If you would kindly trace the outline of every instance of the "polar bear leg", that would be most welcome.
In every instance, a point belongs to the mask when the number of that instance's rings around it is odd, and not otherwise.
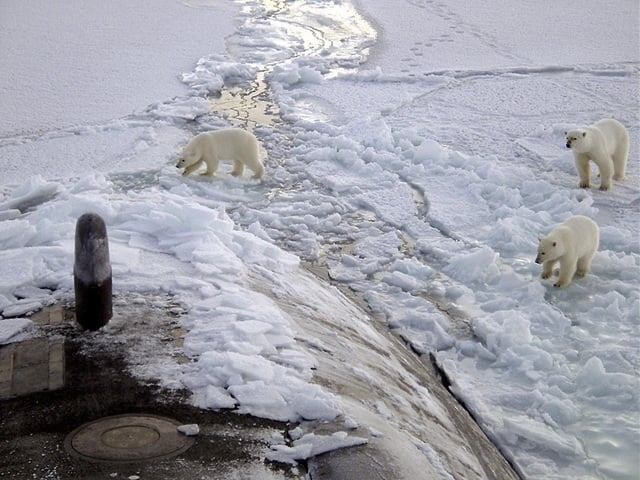
[[[566,286],[570,284],[576,271],[577,263],[575,259],[566,259],[564,258],[560,260],[560,270],[559,277],[558,281],[553,285],[556,287],[561,288]]]
[[[263,165],[258,157],[257,151],[251,153],[245,160],[245,165],[251,169],[254,173],[252,178],[257,179],[261,179],[264,174],[264,169]]]
[[[606,156],[603,156],[598,158],[594,158],[595,163],[598,165],[599,169],[601,182],[600,186],[600,190],[605,191],[610,189],[613,175],[614,172],[613,163],[610,157]]]
[[[579,177],[579,188],[589,188],[590,184],[590,170],[589,159],[588,155],[584,154],[575,154],[575,164]]]
[[[589,273],[591,268],[591,264],[596,252],[597,246],[590,251],[582,257],[578,259],[577,263],[576,276],[582,277]]]
[[[189,175],[191,173],[201,166],[204,161],[202,160],[200,160],[195,163],[185,168],[185,169],[182,175],[185,176]]]
[[[578,259],[576,271],[575,275],[579,277],[584,277],[590,270],[590,268],[592,257],[588,255]]]
[[[629,137],[627,132],[625,130],[623,137],[620,141],[613,155],[614,173],[613,179],[617,180],[621,180],[625,178],[626,174],[626,169],[628,157],[629,147]]]
[[[220,161],[216,158],[210,158],[206,160],[206,164],[207,168],[205,172],[200,175],[207,176],[214,176],[218,168],[219,162]]]
[[[553,268],[555,263],[555,259],[554,261],[548,261],[543,263],[543,268],[541,276],[542,279],[547,279],[551,277],[553,273]]]
[[[254,172],[253,178],[256,179],[260,179],[263,177],[264,173],[264,168],[262,164],[259,160],[255,160],[254,164],[250,165],[251,168]]]
[[[244,170],[244,164],[243,162],[238,160],[234,160],[233,164],[233,168],[231,172],[231,175],[236,176],[240,176],[243,174]]]

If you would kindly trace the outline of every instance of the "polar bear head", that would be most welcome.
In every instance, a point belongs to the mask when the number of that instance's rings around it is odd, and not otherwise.
[[[539,238],[539,245],[535,262],[539,264],[550,261],[556,260],[564,254],[564,249],[560,240],[554,235],[552,234],[546,237]]]
[[[578,153],[583,153],[587,152],[591,149],[591,145],[590,136],[586,129],[575,129],[564,133],[566,137],[566,147],[571,149]]]
[[[185,168],[190,166],[198,162],[201,158],[200,143],[197,136],[196,136],[185,146],[176,166],[178,168]]]

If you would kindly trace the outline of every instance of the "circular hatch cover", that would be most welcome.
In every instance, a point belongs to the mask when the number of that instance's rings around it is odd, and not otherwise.
[[[178,432],[177,427],[182,424],[172,419],[153,415],[127,414],[102,418],[83,425],[71,432],[65,439],[65,446],[68,452],[74,456],[90,462],[99,462],[118,463],[141,462],[157,459],[171,458],[182,453],[192,446],[195,441],[194,437],[188,437]]]

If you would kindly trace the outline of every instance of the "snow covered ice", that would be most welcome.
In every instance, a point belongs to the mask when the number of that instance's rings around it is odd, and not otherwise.
[[[184,1],[25,3],[11,0],[0,5],[0,167],[0,342],[18,341],[36,330],[23,316],[53,302],[72,298],[73,236],[76,219],[85,212],[96,212],[107,222],[115,293],[133,293],[152,298],[169,294],[183,306],[187,365],[172,364],[168,357],[150,356],[145,366],[136,358],[134,373],[172,387],[189,387],[195,406],[232,409],[272,419],[303,422],[292,444],[275,438],[270,458],[292,462],[333,448],[364,443],[363,430],[390,438],[399,431],[398,444],[418,450],[428,468],[449,479],[457,461],[442,436],[421,430],[409,404],[446,424],[441,404],[394,361],[366,355],[358,342],[384,352],[389,343],[365,315],[334,287],[305,273],[307,264],[326,268],[332,284],[347,287],[417,352],[432,355],[451,381],[451,389],[524,478],[636,479],[639,472],[640,205],[638,77],[640,56],[637,1],[487,2],[480,3],[415,0],[402,2],[297,0],[283,4],[253,0],[234,2]],[[237,179],[221,171],[215,179],[181,178],[173,164],[182,147],[194,133],[231,125],[252,127],[267,156],[265,180]],[[571,153],[564,146],[563,131],[606,117],[616,118],[629,128],[631,144],[627,177],[608,192],[578,189]],[[589,275],[560,290],[539,278],[540,267],[534,264],[537,238],[573,214],[592,217],[601,227],[601,244]],[[331,387],[340,381],[325,374],[326,362],[345,348],[331,331],[349,332],[362,365],[342,365],[358,388],[341,393]],[[393,392],[367,403],[356,396],[361,384]],[[313,422],[335,422],[342,429],[323,435],[311,431]],[[389,380],[398,377],[413,388],[409,394]],[[103,334],[112,336],[121,330],[116,318]]]

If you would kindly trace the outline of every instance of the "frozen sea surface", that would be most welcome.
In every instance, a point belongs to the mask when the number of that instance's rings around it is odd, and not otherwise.
[[[445,423],[439,404],[411,377],[412,395],[402,390],[380,400],[365,415],[314,375],[323,352],[339,352],[326,332],[311,332],[287,303],[292,300],[313,318],[336,317],[332,329],[353,329],[354,338],[383,352],[388,344],[346,297],[300,272],[301,262],[326,268],[331,282],[355,292],[384,324],[419,352],[432,355],[451,381],[451,389],[525,478],[636,479],[640,473],[639,378],[640,263],[638,70],[638,3],[618,0],[603,12],[600,2],[484,2],[482,7],[459,2],[413,1],[394,5],[376,0],[331,3],[309,0],[279,3],[248,0],[240,3],[165,2],[151,23],[137,10],[127,17],[131,27],[116,31],[99,22],[106,7],[92,2],[77,21],[67,14],[59,32],[66,35],[47,60],[41,57],[49,39],[40,36],[47,9],[31,11],[15,0],[4,3],[0,20],[13,28],[31,14],[23,50],[3,49],[2,96],[0,151],[3,179],[0,194],[0,311],[13,318],[71,294],[74,223],[87,210],[101,214],[109,227],[115,289],[149,295],[170,293],[184,305],[185,351],[194,361],[188,368],[158,360],[137,368],[137,374],[192,389],[194,404],[210,408],[228,408],[282,420],[344,420],[344,426],[370,422],[370,433],[390,422],[416,439],[426,432],[412,430],[409,403]],[[223,172],[213,179],[179,177],[174,165],[178,153],[191,134],[232,124],[253,128],[267,156],[265,181],[237,179]],[[614,117],[628,126],[632,141],[627,178],[608,192],[578,189],[571,153],[564,148],[563,131],[605,117]],[[540,267],[533,263],[538,238],[572,214],[588,215],[600,223],[601,241],[591,274],[560,291],[539,278]],[[273,458],[301,459],[329,443],[337,447],[361,442],[360,436],[335,432],[328,440],[301,431],[296,445],[274,445]],[[79,68],[65,52],[82,34],[71,36],[73,25],[95,25],[92,43],[82,42],[96,71],[112,72],[113,60],[122,73],[106,77]],[[427,463],[445,479],[455,468],[438,440],[413,442]],[[180,48],[166,47],[171,32],[199,22],[221,24],[216,35],[192,28]],[[368,384],[385,378],[372,366],[351,371]],[[138,25],[166,24],[167,37],[155,38]],[[146,56],[126,55],[137,42],[153,44]],[[19,321],[3,329],[7,338],[26,332]],[[106,83],[112,89],[107,99],[96,91]],[[3,45],[25,36],[3,34]],[[114,3],[111,15],[128,11]]]

